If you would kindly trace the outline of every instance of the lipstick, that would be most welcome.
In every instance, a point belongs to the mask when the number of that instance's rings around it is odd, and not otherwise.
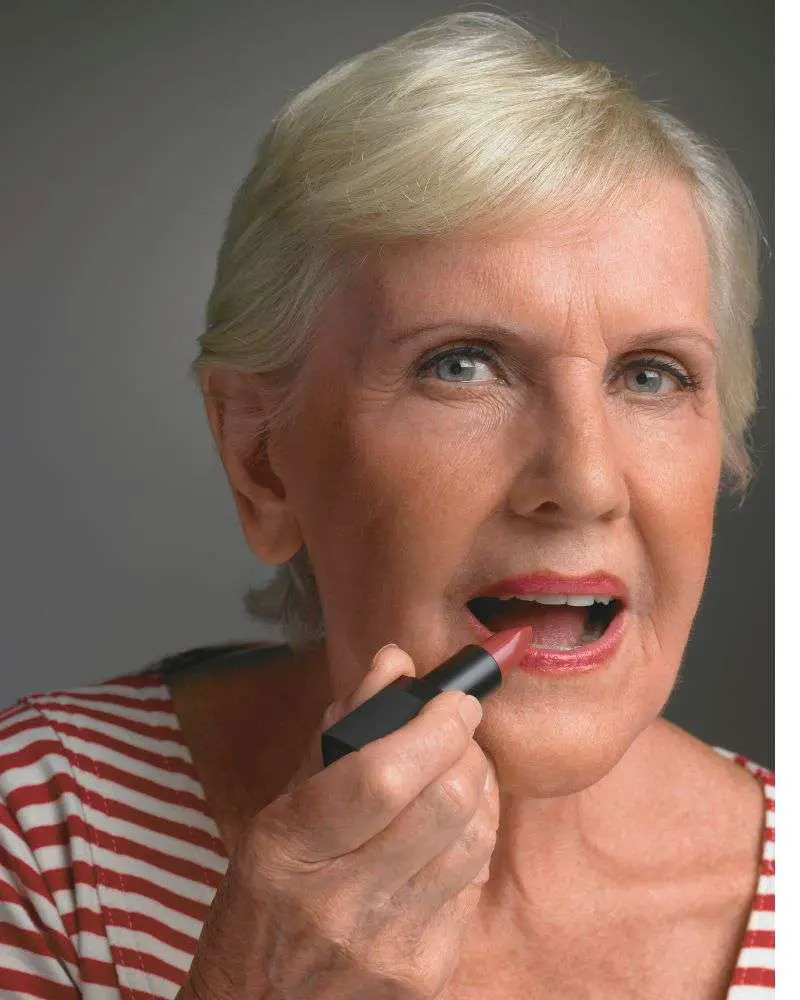
[[[481,644],[468,644],[433,670],[422,677],[400,676],[321,734],[322,758],[325,767],[368,743],[394,732],[415,717],[427,702],[444,691],[457,690],[474,696],[480,700],[500,686],[504,671],[519,663],[527,651],[532,638],[531,626],[510,629],[491,635]]]

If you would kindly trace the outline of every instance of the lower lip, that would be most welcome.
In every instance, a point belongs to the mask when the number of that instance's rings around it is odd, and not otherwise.
[[[563,674],[586,673],[598,669],[611,659],[620,646],[627,618],[626,608],[618,612],[601,637],[593,643],[576,647],[570,651],[549,649],[531,646],[520,661],[516,669],[532,673]],[[480,642],[494,634],[472,614],[473,626]]]

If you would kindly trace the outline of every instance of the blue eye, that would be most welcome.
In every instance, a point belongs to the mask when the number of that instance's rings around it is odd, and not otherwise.
[[[485,379],[480,379],[477,374],[481,363],[487,365],[494,361],[493,355],[488,351],[478,346],[462,346],[440,353],[424,362],[419,372],[426,372],[433,371],[442,381],[452,382],[492,381]]]
[[[454,384],[506,382],[504,373],[486,378],[480,367],[498,370],[499,363],[493,350],[474,344],[468,344],[449,348],[425,360],[417,370],[418,377],[425,377],[432,373],[436,381]],[[629,360],[621,370],[617,369],[614,381],[621,379],[625,389],[637,395],[657,397],[698,388],[700,383],[678,363],[659,356],[646,356]]]
[[[667,380],[663,372],[650,368],[642,368],[626,371],[625,376],[625,383],[627,388],[637,393],[650,394],[659,394]],[[673,379],[672,390],[667,386],[666,392],[674,390],[675,384]]]
[[[640,359],[627,367],[623,374],[624,383],[626,388],[639,395],[663,395],[692,387],[692,378],[679,367],[661,359]]]

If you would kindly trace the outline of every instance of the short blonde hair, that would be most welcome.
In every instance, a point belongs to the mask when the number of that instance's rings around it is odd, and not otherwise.
[[[641,100],[625,80],[600,63],[574,60],[552,43],[536,38],[518,21],[495,13],[462,13],[442,17],[333,68],[291,100],[274,121],[234,199],[207,308],[207,324],[192,371],[199,384],[204,369],[216,367],[256,377],[261,404],[240,414],[241,448],[256,449],[266,433],[289,422],[296,411],[298,378],[319,310],[359,256],[398,240],[511,232],[516,220],[612,204],[634,185],[665,172],[684,176],[689,185],[706,233],[711,270],[714,319],[720,341],[718,380],[723,429],[725,481],[743,491],[752,473],[747,444],[748,426],[756,407],[756,359],[753,329],[759,306],[758,267],[760,224],[752,197],[725,154],[659,106]],[[324,635],[321,607],[308,554],[304,546],[265,587],[250,589],[244,600],[249,614],[279,627],[292,646],[317,641]]]

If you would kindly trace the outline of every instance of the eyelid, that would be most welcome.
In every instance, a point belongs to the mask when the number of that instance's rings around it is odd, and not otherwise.
[[[672,355],[656,351],[635,351],[623,356],[622,361],[629,363],[665,363],[670,364],[683,370],[687,367]]]
[[[484,340],[472,339],[467,339],[447,344],[433,349],[425,356],[423,356],[423,364],[437,357],[461,350],[479,350],[495,357],[497,356],[497,347]]]

